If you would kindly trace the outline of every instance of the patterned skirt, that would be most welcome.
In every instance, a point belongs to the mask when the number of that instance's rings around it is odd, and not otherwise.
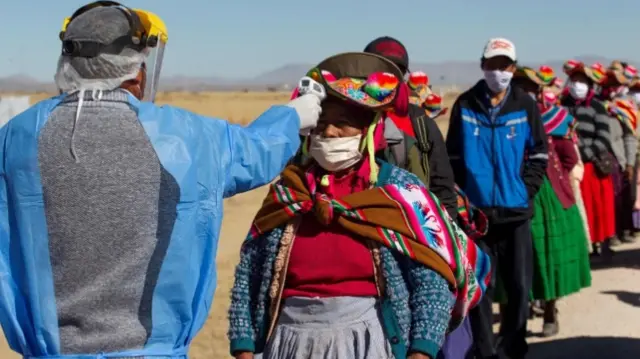
[[[389,359],[393,358],[391,347],[385,336],[379,314],[377,299],[373,298],[350,297],[316,298],[291,297],[285,300],[277,325],[262,357],[264,359],[314,359],[318,358],[327,359]]]

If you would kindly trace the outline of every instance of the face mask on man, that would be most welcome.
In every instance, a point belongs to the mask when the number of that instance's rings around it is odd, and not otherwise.
[[[486,70],[488,71],[484,71],[484,77],[488,87],[491,91],[495,93],[499,93],[507,89],[513,77],[513,73],[508,71],[504,71],[494,70],[490,71]]]
[[[568,86],[569,92],[572,97],[577,100],[582,100],[586,99],[587,96],[589,91],[589,88],[587,84],[580,82],[571,82]]]
[[[319,135],[311,136],[310,143],[309,154],[321,167],[330,172],[335,172],[348,169],[362,160],[363,155],[360,151],[360,147],[362,135],[348,137],[334,138],[326,138]]]
[[[640,92],[634,92],[630,94],[633,100],[636,105],[636,106],[640,105]]]

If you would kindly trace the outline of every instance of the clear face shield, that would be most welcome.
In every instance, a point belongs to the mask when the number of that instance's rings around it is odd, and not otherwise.
[[[148,49],[150,50],[145,63],[146,65],[146,81],[142,101],[154,102],[159,86],[159,82],[162,66],[165,47],[165,43],[160,42],[157,47]]]
[[[148,53],[146,61],[146,81],[144,90],[143,101],[154,102],[159,88],[159,82],[163,61],[164,54],[168,38],[167,30],[163,21],[155,14],[145,10],[135,9],[135,11],[149,37],[157,37],[157,46],[147,48]]]

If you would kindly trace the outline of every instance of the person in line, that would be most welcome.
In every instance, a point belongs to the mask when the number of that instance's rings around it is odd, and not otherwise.
[[[447,113],[448,107],[442,107],[442,98],[433,92],[429,85],[429,79],[427,74],[423,72],[417,71],[411,73],[407,79],[407,83],[410,89],[409,102],[423,109],[429,118],[434,120],[439,117]],[[457,222],[470,239],[475,240],[485,235],[487,230],[486,218],[483,213],[473,206],[464,192],[457,186],[455,186],[457,197]],[[441,350],[438,354],[437,359],[465,359],[472,349],[473,339],[469,318],[467,317],[461,325],[456,329],[448,334]],[[386,122],[387,128],[391,125],[395,125],[394,121],[390,124]],[[410,166],[405,169],[412,171],[413,167]]]
[[[366,359],[435,359],[448,330],[456,328],[464,319],[468,310],[481,298],[490,270],[488,259],[464,234],[450,217],[436,196],[429,192],[415,175],[378,159],[375,154],[385,146],[384,114],[391,106],[400,113],[408,101],[399,90],[403,73],[391,62],[382,57],[367,53],[348,53],[330,57],[311,70],[309,76],[319,81],[327,90],[328,98],[323,103],[322,117],[305,147],[310,158],[303,164],[289,165],[281,175],[281,180],[272,186],[255,218],[250,232],[241,249],[240,262],[237,267],[229,312],[230,352],[234,357],[246,359],[261,355],[265,359],[289,358]]]
[[[606,70],[606,79],[599,87],[599,91],[596,97],[606,105],[611,119],[610,128],[612,152],[616,161],[612,175],[614,186],[616,214],[616,236],[611,241],[612,245],[632,242],[632,236],[633,222],[632,213],[635,200],[635,183],[633,183],[638,142],[637,136],[638,130],[638,124],[636,106],[628,96],[629,84],[637,74],[636,68],[620,61],[614,61]]]
[[[515,359],[524,358],[528,350],[525,337],[529,310],[529,293],[532,282],[533,251],[531,233],[532,201],[542,184],[548,159],[546,137],[536,102],[520,88],[511,86],[511,80],[516,69],[516,51],[513,42],[503,38],[492,38],[485,46],[480,65],[484,73],[484,79],[458,97],[452,108],[446,143],[457,185],[468,195],[470,201],[486,214],[489,220],[489,233],[477,242],[491,257],[493,270],[503,283],[509,300],[505,309],[498,342],[494,341],[492,303],[494,280],[481,303],[470,313],[477,358],[494,358],[500,355]]]
[[[640,231],[640,141],[638,141],[638,148],[636,154],[635,176],[632,185],[635,186],[635,197],[633,209],[633,230],[634,238]],[[629,97],[633,103],[636,109],[640,109],[640,76],[636,74],[629,84]]]
[[[425,184],[443,203],[452,218],[457,217],[457,198],[454,188],[453,172],[449,160],[443,136],[436,123],[434,117],[426,115],[424,110],[414,103],[410,104],[406,113],[400,113],[391,110],[387,115],[402,132],[415,139],[420,152],[421,168],[411,168],[410,171],[417,174]],[[364,52],[371,53],[382,56],[393,62],[402,72],[404,77],[409,74],[409,56],[406,47],[397,39],[387,36],[383,36],[373,40],[365,47]],[[408,90],[403,84],[404,90]]]
[[[589,229],[589,224],[583,199],[581,188],[581,183],[584,177],[584,163],[580,155],[578,135],[576,130],[574,129],[572,138],[577,156],[578,162],[573,167],[569,174],[576,204],[579,210],[584,228],[587,229],[585,233],[586,241],[589,253],[591,253],[592,244]],[[551,86],[546,87],[544,93],[545,102],[560,105],[561,101],[561,96],[565,90],[564,83],[559,77],[556,77]],[[567,95],[568,91],[564,94]]]
[[[0,322],[10,347],[25,357],[83,359],[138,357],[186,358],[191,342],[206,321],[216,285],[216,251],[223,213],[223,199],[265,184],[278,175],[299,146],[298,132],[313,129],[321,112],[320,99],[313,95],[301,97],[285,106],[273,106],[247,127],[231,124],[223,120],[204,117],[179,108],[153,105],[167,31],[161,19],[152,13],[106,2],[95,2],[79,9],[65,23],[61,34],[62,50],[54,79],[62,95],[40,102],[8,122],[0,131]]]
[[[561,98],[561,105],[566,108],[577,120],[577,133],[580,156],[584,164],[584,172],[581,187],[582,196],[585,206],[592,245],[592,255],[597,256],[603,253],[608,256],[611,252],[609,242],[616,235],[615,218],[614,191],[612,173],[615,160],[610,152],[612,147],[610,130],[611,122],[606,106],[595,97],[594,86],[602,84],[606,76],[600,68],[593,68],[575,60],[568,60],[563,66],[563,70],[569,78],[566,91]]]
[[[549,66],[541,66],[537,71],[527,67],[521,67],[515,72],[514,86],[518,87],[537,100],[547,137],[549,160],[544,181],[534,200],[534,215],[532,219],[532,230],[534,253],[534,273],[531,299],[544,301],[543,324],[542,336],[547,337],[558,334],[559,328],[556,303],[558,299],[575,293],[591,285],[591,279],[588,248],[585,244],[587,228],[583,224],[570,181],[570,174],[579,159],[574,143],[576,120],[567,110],[557,105],[557,96],[549,90],[556,76]]]

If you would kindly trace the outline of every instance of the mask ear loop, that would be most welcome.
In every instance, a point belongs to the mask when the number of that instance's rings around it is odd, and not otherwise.
[[[368,156],[369,154],[370,170],[370,176],[369,180],[371,184],[376,184],[378,180],[379,170],[375,157],[375,150],[374,135],[377,125],[382,117],[382,112],[378,112],[375,117],[372,124],[369,127],[365,139],[361,143],[360,150],[362,153],[366,147]]]
[[[79,99],[77,107],[74,121],[72,131],[70,142],[70,148],[71,154],[76,164],[79,160],[75,146],[75,134],[80,114],[84,102],[85,90],[81,88],[78,93]]]

